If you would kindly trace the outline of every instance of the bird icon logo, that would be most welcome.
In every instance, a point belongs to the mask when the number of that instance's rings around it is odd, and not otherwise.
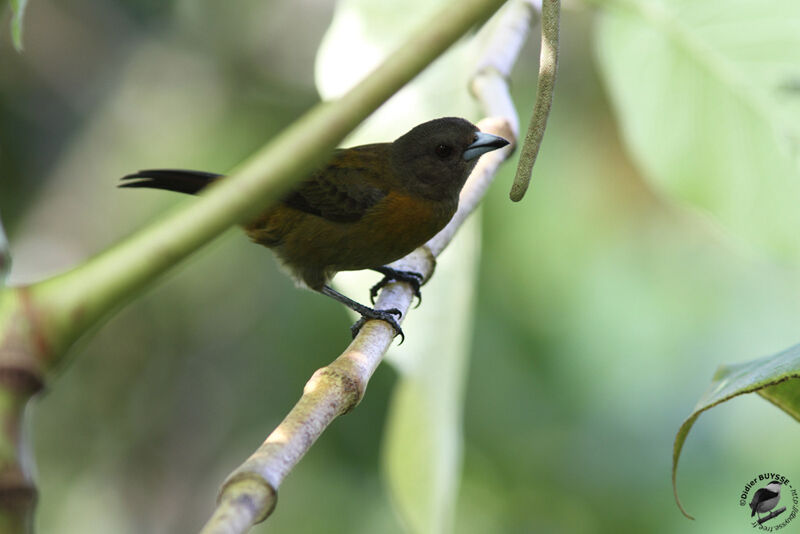
[[[751,527],[759,530],[776,531],[784,528],[800,515],[800,493],[792,484],[790,478],[776,472],[764,472],[752,477],[740,490],[738,505],[743,508],[747,507]],[[765,526],[768,521],[770,526]]]
[[[765,487],[759,489],[755,492],[749,505],[751,509],[751,517],[752,517],[759,513],[759,521],[760,519],[760,514],[768,512],[774,508],[778,503],[780,499],[780,495],[781,483],[777,481],[773,480]]]

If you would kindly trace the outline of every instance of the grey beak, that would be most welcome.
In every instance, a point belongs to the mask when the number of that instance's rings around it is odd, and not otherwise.
[[[463,155],[463,158],[466,162],[472,160],[486,153],[505,146],[509,144],[509,141],[501,137],[482,132],[477,132],[475,141],[467,147]]]

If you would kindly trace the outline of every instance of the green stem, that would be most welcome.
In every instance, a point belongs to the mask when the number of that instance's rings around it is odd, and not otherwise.
[[[7,240],[2,223],[2,219],[0,216],[0,289],[5,285],[5,280],[11,264],[11,258]]]
[[[472,26],[488,17],[503,4],[503,0],[458,0],[447,6],[372,73],[338,101],[318,105],[237,168],[232,174],[190,205],[173,210],[160,220],[73,270],[32,286],[31,293],[36,309],[42,313],[42,323],[53,360],[50,367],[84,331],[159,275],[232,225],[250,217],[272,201],[295,180],[312,170],[353,129],[379,106],[441,54]]]
[[[557,69],[559,41],[560,0],[542,0],[542,37],[536,102],[522,149],[516,174],[510,194],[511,201],[518,202],[523,198],[531,180],[532,170],[542,142],[552,103]]]
[[[25,10],[27,4],[27,0],[10,0],[12,15],[10,23],[11,25],[11,34],[13,44],[17,52],[21,53],[23,50],[23,22]]]
[[[0,288],[0,532],[26,532],[30,526],[36,492],[23,467],[23,450],[19,433],[24,408],[31,396],[41,388],[45,374],[57,364],[76,339],[168,269],[234,224],[248,219],[273,201],[295,181],[323,162],[332,149],[353,129],[393,94],[425,68],[474,25],[486,19],[503,4],[503,0],[454,0],[365,79],[339,100],[318,105],[234,170],[230,176],[191,203],[172,210],[159,220],[72,270],[27,287]],[[0,258],[7,258],[1,245]]]

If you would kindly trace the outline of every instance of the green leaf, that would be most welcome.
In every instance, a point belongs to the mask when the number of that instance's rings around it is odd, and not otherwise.
[[[399,375],[390,403],[383,440],[383,469],[393,507],[410,534],[436,534],[452,532],[461,471],[463,399],[470,354],[469,348],[473,329],[474,291],[480,248],[480,218],[474,213],[438,260],[432,280],[422,288],[424,303],[409,313],[402,326],[407,336],[402,346],[391,348],[386,360],[395,367]],[[369,280],[363,272],[338,274],[334,282],[348,295],[362,294],[375,280]]]
[[[447,251],[438,261],[434,278],[423,288],[425,303],[410,314],[403,326],[409,335],[403,346],[389,356],[401,374],[391,401],[384,441],[384,467],[393,503],[411,533],[452,533],[461,468],[463,400],[472,330],[474,289],[480,248],[480,220],[474,215],[461,229]]]
[[[800,71],[800,1],[780,0],[765,3],[742,0],[606,0],[597,29],[597,60],[615,109],[625,143],[646,178],[662,193],[707,213],[743,243],[800,267],[800,242],[797,238],[800,217],[800,94],[797,90]],[[676,435],[673,460],[673,486],[680,452],[689,430],[702,412],[737,395],[755,391],[799,420],[800,396],[800,349],[796,348],[755,362],[719,368],[712,385]]]
[[[708,213],[744,243],[781,260],[800,265],[800,208],[800,93],[797,89],[800,78],[800,2],[789,0],[758,2],[743,0],[607,0],[596,33],[596,58],[611,97],[627,148],[647,179],[661,192]]]
[[[25,10],[27,6],[27,0],[10,0],[10,4],[12,12],[11,26],[12,40],[15,48],[18,52],[22,52],[23,46],[22,38],[23,32],[23,19]]]
[[[464,226],[439,260],[433,278],[422,290],[425,303],[410,312],[402,324],[407,337],[401,348],[392,348],[386,358],[398,371],[399,376],[392,398],[383,441],[384,476],[394,508],[409,533],[439,534],[452,531],[461,470],[463,396],[472,330],[472,302],[479,250],[479,221],[475,217]],[[380,59],[395,48],[408,28],[418,26],[442,2],[426,0],[410,0],[400,3],[377,3],[370,0],[345,0],[338,3],[331,26],[324,37],[317,55],[316,82],[323,99],[335,99],[373,69]],[[474,42],[462,40],[379,109],[346,142],[344,146],[392,140],[420,122],[447,115],[475,119],[475,106],[466,89],[469,74],[474,65]],[[350,273],[338,273],[333,283],[349,295],[364,295],[377,278],[368,272]]]
[[[678,497],[676,478],[677,474],[677,466],[683,445],[689,432],[701,413],[719,404],[742,394],[755,392],[771,402],[800,422],[800,379],[800,347],[799,343],[781,353],[745,363],[721,366],[715,373],[710,387],[701,398],[692,413],[681,426],[676,436],[673,454],[672,481],[676,502],[686,517],[692,518],[683,507]]]

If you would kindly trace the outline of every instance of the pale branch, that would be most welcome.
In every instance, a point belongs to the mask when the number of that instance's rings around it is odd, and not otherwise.
[[[480,123],[481,130],[495,133],[513,142],[502,154],[489,153],[482,158],[481,162],[488,161],[489,156],[507,158],[515,148],[519,130],[519,121],[508,87],[510,73],[524,44],[536,13],[536,0],[517,0],[506,5],[487,26],[478,38],[483,40],[482,52],[470,81],[469,88],[480,104],[483,112],[488,117],[502,117],[502,119],[486,119]],[[484,195],[494,177],[493,173],[478,174],[473,173],[462,190],[458,211],[448,225],[426,245],[435,257],[444,249],[466,218],[475,208]]]
[[[220,494],[218,503],[212,516],[206,524],[202,532],[218,534],[236,534],[248,531],[252,526],[265,519],[272,511],[276,504],[277,496],[271,486],[259,477],[244,477],[234,480],[229,480],[224,492]]]
[[[542,0],[542,35],[540,57],[540,65],[537,88],[537,95],[533,112],[520,156],[517,171],[510,194],[511,200],[516,202],[522,199],[530,183],[533,167],[541,145],[552,103],[557,70],[558,50],[559,46],[560,0]]]
[[[338,100],[317,105],[238,167],[226,178],[190,203],[179,206],[142,230],[67,272],[27,287],[0,288],[0,398],[6,399],[0,406],[0,499],[0,530],[18,532],[22,528],[4,529],[4,525],[25,523],[32,517],[36,491],[26,470],[24,460],[29,456],[15,432],[21,425],[24,408],[32,395],[41,388],[47,372],[57,366],[74,341],[167,270],[234,224],[248,219],[262,207],[274,201],[292,184],[324,161],[344,137],[392,95],[438,57],[473,26],[487,19],[505,0],[453,0],[414,33],[374,71]]]
[[[31,286],[32,303],[48,317],[42,333],[47,339],[51,358],[58,360],[75,339],[130,296],[153,281],[162,273],[234,224],[251,218],[262,206],[270,204],[295,181],[323,162],[344,137],[387,99],[447,49],[471,27],[485,19],[503,4],[503,0],[457,0],[446,6],[417,31],[369,75],[338,100],[319,104],[232,171],[227,178],[200,194],[194,202],[177,207],[149,226],[70,271]]]
[[[394,331],[386,322],[369,320],[345,351],[331,364],[316,371],[307,384],[299,401],[280,424],[251,456],[229,476],[221,489],[216,509],[201,534],[233,534],[247,531],[251,526],[267,518],[275,507],[278,488],[286,476],[335,418],[353,409],[362,398],[371,377],[394,339]],[[502,136],[512,142],[508,147],[483,155],[461,192],[458,211],[448,225],[425,245],[394,264],[395,268],[419,272],[426,282],[433,274],[436,258],[452,239],[458,229],[484,196],[500,164],[509,157],[516,143],[518,122],[508,88],[507,77],[525,38],[531,16],[529,11],[521,12],[516,6],[499,15],[499,23],[493,24],[484,43],[487,53],[480,61],[471,81],[471,89],[487,114],[494,110],[502,110],[507,116],[484,119],[477,124],[482,131]],[[376,304],[377,309],[398,308],[405,317],[414,298],[412,288],[404,283],[392,283],[383,288]],[[503,59],[491,60],[490,55],[502,55]],[[525,24],[520,24],[516,17],[524,17]]]
[[[446,227],[429,241],[425,246],[430,252],[433,257],[437,257],[453,238],[456,232],[465,221],[468,216],[476,209],[489,187],[500,164],[508,158],[516,146],[516,138],[512,129],[511,123],[507,118],[492,117],[479,121],[478,125],[482,131],[501,136],[510,141],[510,145],[504,148],[484,155],[463,188],[460,197],[458,210]]]
[[[785,512],[787,508],[783,507],[778,509],[773,510],[768,516],[762,517],[757,520],[757,524],[760,525],[767,521],[772,519]]]
[[[538,14],[541,8],[541,0],[513,0],[505,5],[481,31],[476,39],[481,40],[481,55],[476,62],[476,67],[470,82],[470,92],[476,97],[483,107],[483,115],[487,117],[506,117],[509,121],[516,140],[518,136],[519,122],[515,107],[510,97],[503,97],[507,92],[508,80],[522,47],[526,41],[531,28],[538,20]]]
[[[256,523],[264,520],[275,507],[278,487],[286,476],[335,418],[353,409],[361,399],[372,375],[394,339],[395,331],[386,322],[373,320],[366,323],[346,350],[329,365],[316,371],[306,385],[300,399],[285,418],[256,451],[230,475],[222,487],[217,507],[209,521],[201,532],[205,534],[244,532]],[[468,214],[474,210],[500,164],[508,157],[512,149],[508,147],[482,156],[462,192],[459,209],[450,224],[425,245],[391,266],[421,273],[426,282],[433,273],[436,257],[451,239]],[[413,290],[405,283],[392,283],[383,288],[376,303],[376,309],[398,308],[405,318],[413,298]],[[483,131],[513,139],[508,121],[495,118],[481,121],[477,124]],[[232,531],[230,520],[241,526]]]

